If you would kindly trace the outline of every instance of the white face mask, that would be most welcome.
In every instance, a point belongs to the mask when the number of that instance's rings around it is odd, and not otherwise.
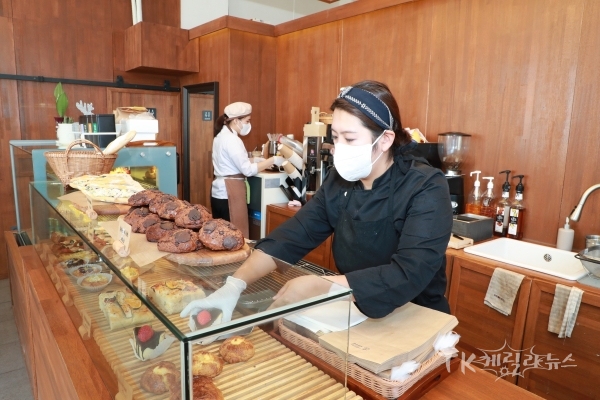
[[[248,121],[248,123],[241,123],[241,121],[240,120],[241,126],[239,134],[241,136],[246,136],[251,130],[251,125]]]
[[[339,174],[347,181],[356,181],[368,177],[372,170],[372,166],[381,156],[383,152],[371,163],[371,158],[372,148],[383,135],[384,131],[372,144],[368,144],[355,146],[341,143],[335,144],[334,165]]]

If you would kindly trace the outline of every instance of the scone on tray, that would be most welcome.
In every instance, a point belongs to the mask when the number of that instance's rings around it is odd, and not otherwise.
[[[203,376],[213,378],[217,376],[221,373],[223,369],[224,363],[223,359],[217,355],[204,351],[200,351],[193,354],[192,361],[192,372],[194,376]]]
[[[113,330],[138,325],[142,325],[151,321],[154,319],[154,315],[146,306],[142,304],[139,298],[132,294],[124,291],[110,291],[104,292],[99,295],[99,307],[104,314],[109,323],[110,329]]]
[[[148,297],[164,311],[168,314],[180,313],[189,302],[206,297],[205,291],[189,281],[183,280],[167,280],[167,281],[155,284],[150,287],[148,291]]]
[[[221,345],[219,351],[223,359],[228,363],[235,363],[247,361],[253,356],[255,352],[254,345],[247,339],[241,336],[235,336],[225,340]]]

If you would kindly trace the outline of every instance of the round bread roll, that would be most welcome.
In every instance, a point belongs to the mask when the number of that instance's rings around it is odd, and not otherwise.
[[[124,222],[128,223],[128,224],[133,226],[134,222],[139,219],[144,217],[150,214],[148,207],[132,207],[127,213],[124,217]]]
[[[169,391],[176,392],[180,387],[180,373],[176,366],[172,362],[166,361],[162,361],[153,365],[152,365],[146,369],[140,379],[140,386],[146,391],[155,394],[162,394]]]
[[[212,378],[218,376],[222,372],[224,361],[218,356],[208,352],[200,351],[200,352],[193,354],[192,372],[194,376],[200,376]]]
[[[176,215],[180,210],[190,206],[190,203],[177,199],[170,201],[166,202],[161,205],[157,207],[157,214],[162,218],[170,220],[174,220]]]
[[[216,386],[213,382],[211,378],[199,376],[194,376],[192,390],[193,388],[193,400],[224,400],[222,393]]]
[[[158,242],[157,245],[158,250],[173,253],[182,253],[191,252],[197,250],[198,237],[196,233],[188,229],[178,229],[167,232]]]
[[[204,222],[212,218],[212,216],[208,209],[201,205],[196,204],[183,208],[178,211],[175,217],[175,224],[183,228],[194,229],[200,229]]]
[[[239,336],[235,336],[225,340],[220,347],[219,351],[224,360],[229,363],[236,363],[246,361],[252,357],[255,352],[253,344],[248,340],[243,337]]]

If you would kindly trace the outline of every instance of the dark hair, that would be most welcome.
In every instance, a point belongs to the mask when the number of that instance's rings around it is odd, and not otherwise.
[[[395,99],[387,85],[380,82],[369,80],[365,80],[350,86],[364,90],[372,94],[384,103],[390,111],[394,120],[392,127],[395,134],[395,138],[388,155],[388,159],[392,159],[397,149],[411,142],[411,136],[402,128],[399,108]],[[331,105],[331,110],[340,109],[358,118],[365,127],[370,130],[374,141],[382,134],[382,128],[378,125],[345,99],[337,98]],[[378,145],[375,145],[373,151],[375,151]]]
[[[227,125],[229,128],[229,123],[233,120],[228,120],[228,116],[226,114],[222,114],[224,115],[219,116],[215,122],[214,127],[214,137],[216,137],[220,132],[222,130],[223,126]]]

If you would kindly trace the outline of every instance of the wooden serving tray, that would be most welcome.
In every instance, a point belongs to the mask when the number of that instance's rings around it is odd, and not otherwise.
[[[246,242],[241,249],[234,251],[215,251],[204,248],[200,250],[188,253],[171,253],[165,256],[166,259],[177,263],[192,266],[207,266],[220,265],[243,261],[250,255],[250,248]]]

